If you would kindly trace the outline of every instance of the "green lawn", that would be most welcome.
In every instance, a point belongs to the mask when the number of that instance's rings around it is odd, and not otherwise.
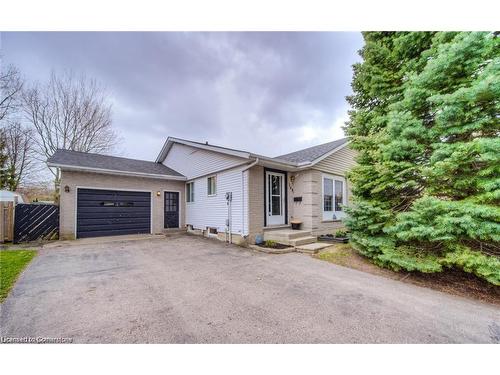
[[[347,244],[334,244],[333,246],[324,251],[318,253],[314,257],[333,263],[344,266],[350,266],[350,261],[355,251]]]
[[[14,284],[18,276],[21,272],[34,257],[36,255],[36,251],[30,250],[17,250],[15,251],[0,251],[0,302],[2,302],[7,296],[10,290]]]

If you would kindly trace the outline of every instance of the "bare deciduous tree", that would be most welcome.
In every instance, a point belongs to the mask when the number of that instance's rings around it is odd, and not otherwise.
[[[23,127],[19,122],[13,122],[4,129],[3,135],[5,143],[6,165],[5,165],[7,173],[7,186],[10,191],[15,191],[21,182],[24,182],[30,175],[33,171],[34,149],[33,129]]]
[[[23,106],[26,118],[33,126],[36,134],[36,145],[35,149],[38,159],[44,162],[58,149],[66,149],[76,151],[101,153],[111,150],[116,143],[116,136],[112,128],[111,109],[104,90],[95,80],[82,76],[77,78],[69,73],[59,76],[52,72],[49,82],[42,86],[36,85],[23,92]],[[55,178],[56,188],[59,183],[60,175],[58,170],[51,170]]]
[[[11,65],[5,67],[3,66],[0,55],[0,188],[9,188],[9,176],[7,168],[5,164],[7,159],[6,148],[6,137],[5,132],[12,114],[18,111],[20,102],[19,99],[23,86],[23,82],[17,69]]]
[[[2,123],[2,128],[5,126],[3,122],[9,114],[17,109],[19,105],[19,97],[23,87],[23,83],[18,70],[14,66],[10,65],[5,69],[0,69],[0,120]]]

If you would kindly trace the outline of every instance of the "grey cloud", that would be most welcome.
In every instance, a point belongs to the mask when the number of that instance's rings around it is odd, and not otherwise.
[[[155,157],[164,139],[169,135],[208,141],[217,144],[248,149],[255,152],[274,155],[318,143],[319,135],[299,139],[303,127],[312,126],[325,142],[336,138],[323,139],[323,135],[345,114],[347,108],[344,97],[350,93],[351,65],[358,60],[356,52],[362,45],[361,33],[353,33],[102,33],[86,32],[82,33],[3,33],[3,55],[6,61],[16,64],[30,80],[45,80],[51,70],[73,70],[96,78],[106,86],[113,102],[114,123],[123,140],[122,153],[128,156],[151,159]]]

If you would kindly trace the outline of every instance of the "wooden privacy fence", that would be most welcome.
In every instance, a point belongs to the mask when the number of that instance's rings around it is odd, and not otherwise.
[[[15,243],[39,240],[40,239],[44,239],[48,240],[57,238],[59,231],[59,208],[57,205],[47,204],[17,204],[15,208],[14,233],[14,237],[13,242]]]
[[[0,202],[0,243],[13,241],[14,214],[14,207],[13,202]]]

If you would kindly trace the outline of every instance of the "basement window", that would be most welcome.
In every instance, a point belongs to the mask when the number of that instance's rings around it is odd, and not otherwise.
[[[217,235],[218,233],[218,232],[217,228],[212,228],[211,227],[207,228],[208,230],[208,234],[211,235]]]

